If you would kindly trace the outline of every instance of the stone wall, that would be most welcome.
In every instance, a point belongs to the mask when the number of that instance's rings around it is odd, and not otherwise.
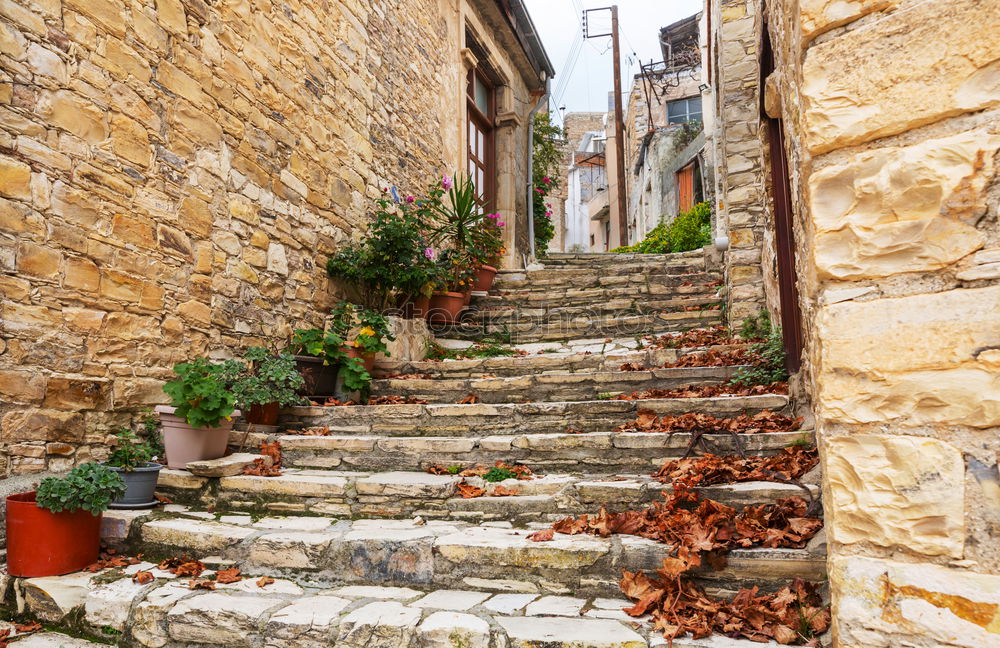
[[[796,213],[800,291],[807,337],[803,380],[812,395],[822,458],[836,645],[842,648],[868,648],[995,645],[1000,643],[1000,496],[997,462],[1000,450],[1000,184],[997,179],[1000,125],[1000,4],[995,0],[858,1],[802,0],[797,11],[774,2],[769,22],[779,64],[773,80],[785,123]]]
[[[512,259],[521,249],[525,173],[526,117],[539,82],[494,3],[455,0],[360,1],[268,0],[3,0],[0,26],[0,474],[65,468],[99,453],[108,431],[138,409],[163,401],[161,385],[174,363],[200,355],[227,356],[243,345],[281,346],[292,328],[317,325],[337,295],[324,276],[325,261],[342,241],[361,235],[368,201],[387,185],[419,189],[445,171],[464,168],[465,35],[479,35],[506,83],[501,95],[501,209],[508,217]]]
[[[765,185],[759,104],[759,52],[761,27],[760,0],[723,0],[712,4],[712,92],[703,98],[705,111],[713,111],[713,132],[709,133],[715,161],[716,235],[728,236],[730,244],[724,259],[730,323],[736,324],[765,306],[765,295],[762,253],[770,237],[770,212]]]

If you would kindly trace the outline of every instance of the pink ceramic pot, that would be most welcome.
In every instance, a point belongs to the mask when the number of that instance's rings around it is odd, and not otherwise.
[[[216,459],[225,456],[233,421],[223,420],[217,428],[199,428],[191,426],[183,419],[174,414],[176,408],[167,406],[156,406],[156,411],[160,414],[160,418],[168,469],[184,469],[189,462]],[[230,418],[238,417],[240,413],[237,409]]]

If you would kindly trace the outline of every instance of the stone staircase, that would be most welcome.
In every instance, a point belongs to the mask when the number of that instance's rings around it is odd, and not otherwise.
[[[418,404],[290,408],[276,431],[233,431],[233,451],[277,441],[283,454],[280,477],[244,475],[239,454],[214,476],[164,469],[159,490],[174,502],[154,511],[108,512],[104,527],[105,543],[127,555],[143,555],[144,563],[92,573],[0,582],[9,607],[85,640],[45,631],[19,640],[16,648],[97,647],[89,640],[152,648],[220,645],[253,648],[308,648],[331,645],[361,648],[647,648],[667,644],[646,619],[629,617],[617,584],[622,571],[656,570],[670,551],[669,546],[636,536],[556,535],[551,542],[531,542],[526,536],[570,515],[643,508],[671,489],[650,476],[666,460],[684,454],[690,434],[615,431],[647,408],[660,415],[699,412],[725,417],[768,410],[790,413],[794,406],[785,395],[612,400],[616,393],[724,383],[734,374],[731,366],[621,371],[623,363],[657,368],[698,350],[641,348],[637,337],[718,321],[718,312],[704,311],[705,319],[661,320],[612,339],[567,335],[548,342],[531,335],[519,346],[528,355],[433,362],[388,362],[380,365],[372,394],[425,400]],[[708,284],[717,276],[697,253],[665,256],[556,255],[544,271],[505,274],[496,309],[526,303],[550,281],[566,284],[541,307],[558,310],[576,299],[574,281],[597,282],[594,299],[646,300],[651,286],[678,288],[662,293],[664,300],[708,299],[715,288],[668,284],[689,270]],[[795,577],[824,581],[825,546],[819,536],[804,549],[735,549],[721,570],[701,569],[692,574],[712,595],[731,595],[744,586],[773,590]],[[700,487],[700,494],[732,506],[766,503],[805,491],[819,498],[818,478],[797,485],[765,481]],[[191,578],[156,569],[160,559],[184,556],[203,561],[202,581],[216,570],[238,567],[244,579],[207,590],[189,588]],[[535,471],[535,479],[488,482],[482,478],[428,473],[427,468],[497,463],[523,463]],[[812,430],[742,435],[739,442],[746,453],[769,454],[812,439]],[[673,641],[677,648],[752,648],[760,643],[717,636]],[[712,453],[734,454],[738,442],[726,433],[703,437]],[[131,576],[148,570],[153,580],[140,584]],[[606,286],[595,275],[629,280]],[[462,497],[468,488],[483,489],[482,497]],[[479,402],[457,404],[471,394]]]
[[[720,323],[718,287],[723,275],[716,269],[708,267],[703,253],[699,251],[674,255],[594,255],[552,254],[543,270],[505,271],[498,275],[492,297],[475,297],[461,324],[438,327],[439,335],[464,339],[476,339],[486,335],[501,336],[519,344],[614,335],[639,335],[674,331]]]

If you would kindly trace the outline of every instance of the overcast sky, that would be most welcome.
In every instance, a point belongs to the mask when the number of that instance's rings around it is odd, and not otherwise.
[[[529,10],[556,71],[552,88],[555,92],[561,84],[566,86],[561,95],[553,98],[555,110],[564,104],[567,112],[598,111],[607,110],[608,93],[613,88],[611,42],[610,38],[586,40],[574,64],[568,59],[579,31],[579,8],[607,7],[615,0],[524,0]],[[646,64],[652,59],[659,61],[663,59],[658,42],[659,28],[701,11],[703,0],[617,0],[622,34],[622,56],[623,92],[628,92],[631,78],[640,71],[637,58]],[[593,27],[601,34],[610,30],[610,12],[591,13]]]

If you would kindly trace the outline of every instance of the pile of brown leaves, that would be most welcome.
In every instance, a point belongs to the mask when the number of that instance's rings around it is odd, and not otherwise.
[[[123,555],[119,555],[117,551],[113,549],[102,548],[98,561],[87,566],[82,570],[87,572],[94,573],[105,569],[125,567],[140,563],[141,553],[139,557],[132,557]]]
[[[783,432],[798,430],[802,423],[802,419],[789,417],[767,410],[751,415],[745,414],[732,418],[717,418],[708,414],[690,412],[679,415],[671,415],[657,416],[655,411],[648,409],[639,409],[637,418],[616,428],[615,432],[665,432],[670,433],[699,431],[710,433],[749,434]]]
[[[672,349],[694,347],[702,347],[719,345],[742,344],[749,341],[735,337],[731,331],[724,325],[719,325],[712,327],[694,329],[678,334],[666,334],[658,336],[648,336],[644,338],[643,348],[651,348]]]
[[[475,404],[480,402],[480,398],[475,394],[470,393],[465,397],[458,401],[457,404]]]
[[[727,351],[712,349],[689,353],[682,356],[675,362],[648,368],[638,363],[625,363],[620,366],[619,371],[646,371],[656,369],[681,368],[688,367],[710,367],[752,365],[759,361],[759,356],[745,348]]]
[[[281,476],[282,472],[281,467],[282,459],[280,443],[276,441],[271,442],[262,441],[259,448],[260,454],[270,457],[272,461],[269,467],[263,457],[254,459],[253,463],[244,467],[242,474],[247,475],[271,477]]]
[[[664,494],[664,502],[657,502],[646,509],[609,513],[603,506],[597,516],[583,515],[577,518],[567,518],[552,525],[555,531],[572,535],[584,533],[604,537],[614,534],[636,535],[672,545],[677,556],[665,561],[678,569],[678,574],[700,565],[702,556],[708,553],[713,561],[722,557],[721,553],[732,548],[747,548],[756,546],[801,548],[824,525],[820,519],[804,517],[808,503],[800,497],[781,498],[773,504],[745,507],[739,511],[711,499],[703,499],[682,481],[673,483],[673,493]]]
[[[739,511],[715,501],[701,498],[685,481],[673,482],[673,494],[664,494],[665,500],[644,509],[612,514],[602,507],[598,515],[567,518],[554,524],[552,531],[570,534],[589,534],[605,537],[616,533],[636,535],[671,545],[673,554],[666,558],[654,578],[642,573],[624,572],[620,588],[636,604],[624,611],[633,616],[652,614],[657,629],[670,639],[690,633],[696,638],[706,637],[714,632],[760,641],[773,640],[785,644],[809,642],[829,627],[829,614],[822,606],[813,586],[797,581],[773,595],[758,595],[757,589],[741,590],[731,601],[709,598],[699,586],[683,577],[686,572],[706,564],[715,569],[725,568],[727,550],[757,546],[802,548],[822,527],[822,520],[806,517],[807,503],[800,497],[783,498],[772,504],[745,507]],[[539,532],[528,537],[534,541],[552,540],[551,534]]]
[[[668,640],[690,633],[695,638],[704,638],[715,632],[734,638],[740,637],[763,643],[772,640],[785,645],[794,644],[819,648],[818,637],[830,627],[830,612],[822,603],[814,585],[796,578],[791,584],[772,594],[760,594],[757,587],[740,590],[731,600],[710,597],[696,584],[689,580],[678,577],[666,562],[654,579],[641,572],[624,572],[620,585],[622,592],[636,604],[624,611],[632,616],[653,615],[655,629],[661,631]]]
[[[708,398],[720,396],[748,396],[768,394],[788,394],[788,382],[776,382],[768,385],[758,385],[750,387],[746,387],[727,384],[684,387],[670,390],[654,389],[634,392],[616,396],[612,400],[630,400],[686,398]]]
[[[363,405],[367,406],[386,405],[419,404],[428,404],[428,400],[419,399],[412,397],[405,397],[394,395],[378,396],[369,398],[367,402],[361,403],[352,400],[344,401],[337,400],[336,398],[329,398],[323,403],[323,407],[345,407]]]
[[[459,494],[463,499],[475,498],[484,496],[488,494],[494,497],[507,497],[520,495],[520,491],[516,489],[509,489],[500,485],[493,486],[492,491],[470,484],[463,479],[456,487]]]
[[[667,484],[681,479],[690,484],[704,486],[723,483],[754,481],[789,481],[796,480],[810,471],[819,463],[817,449],[793,446],[781,450],[777,455],[768,457],[756,456],[719,456],[708,454],[698,457],[668,461],[652,476],[661,482]]]

